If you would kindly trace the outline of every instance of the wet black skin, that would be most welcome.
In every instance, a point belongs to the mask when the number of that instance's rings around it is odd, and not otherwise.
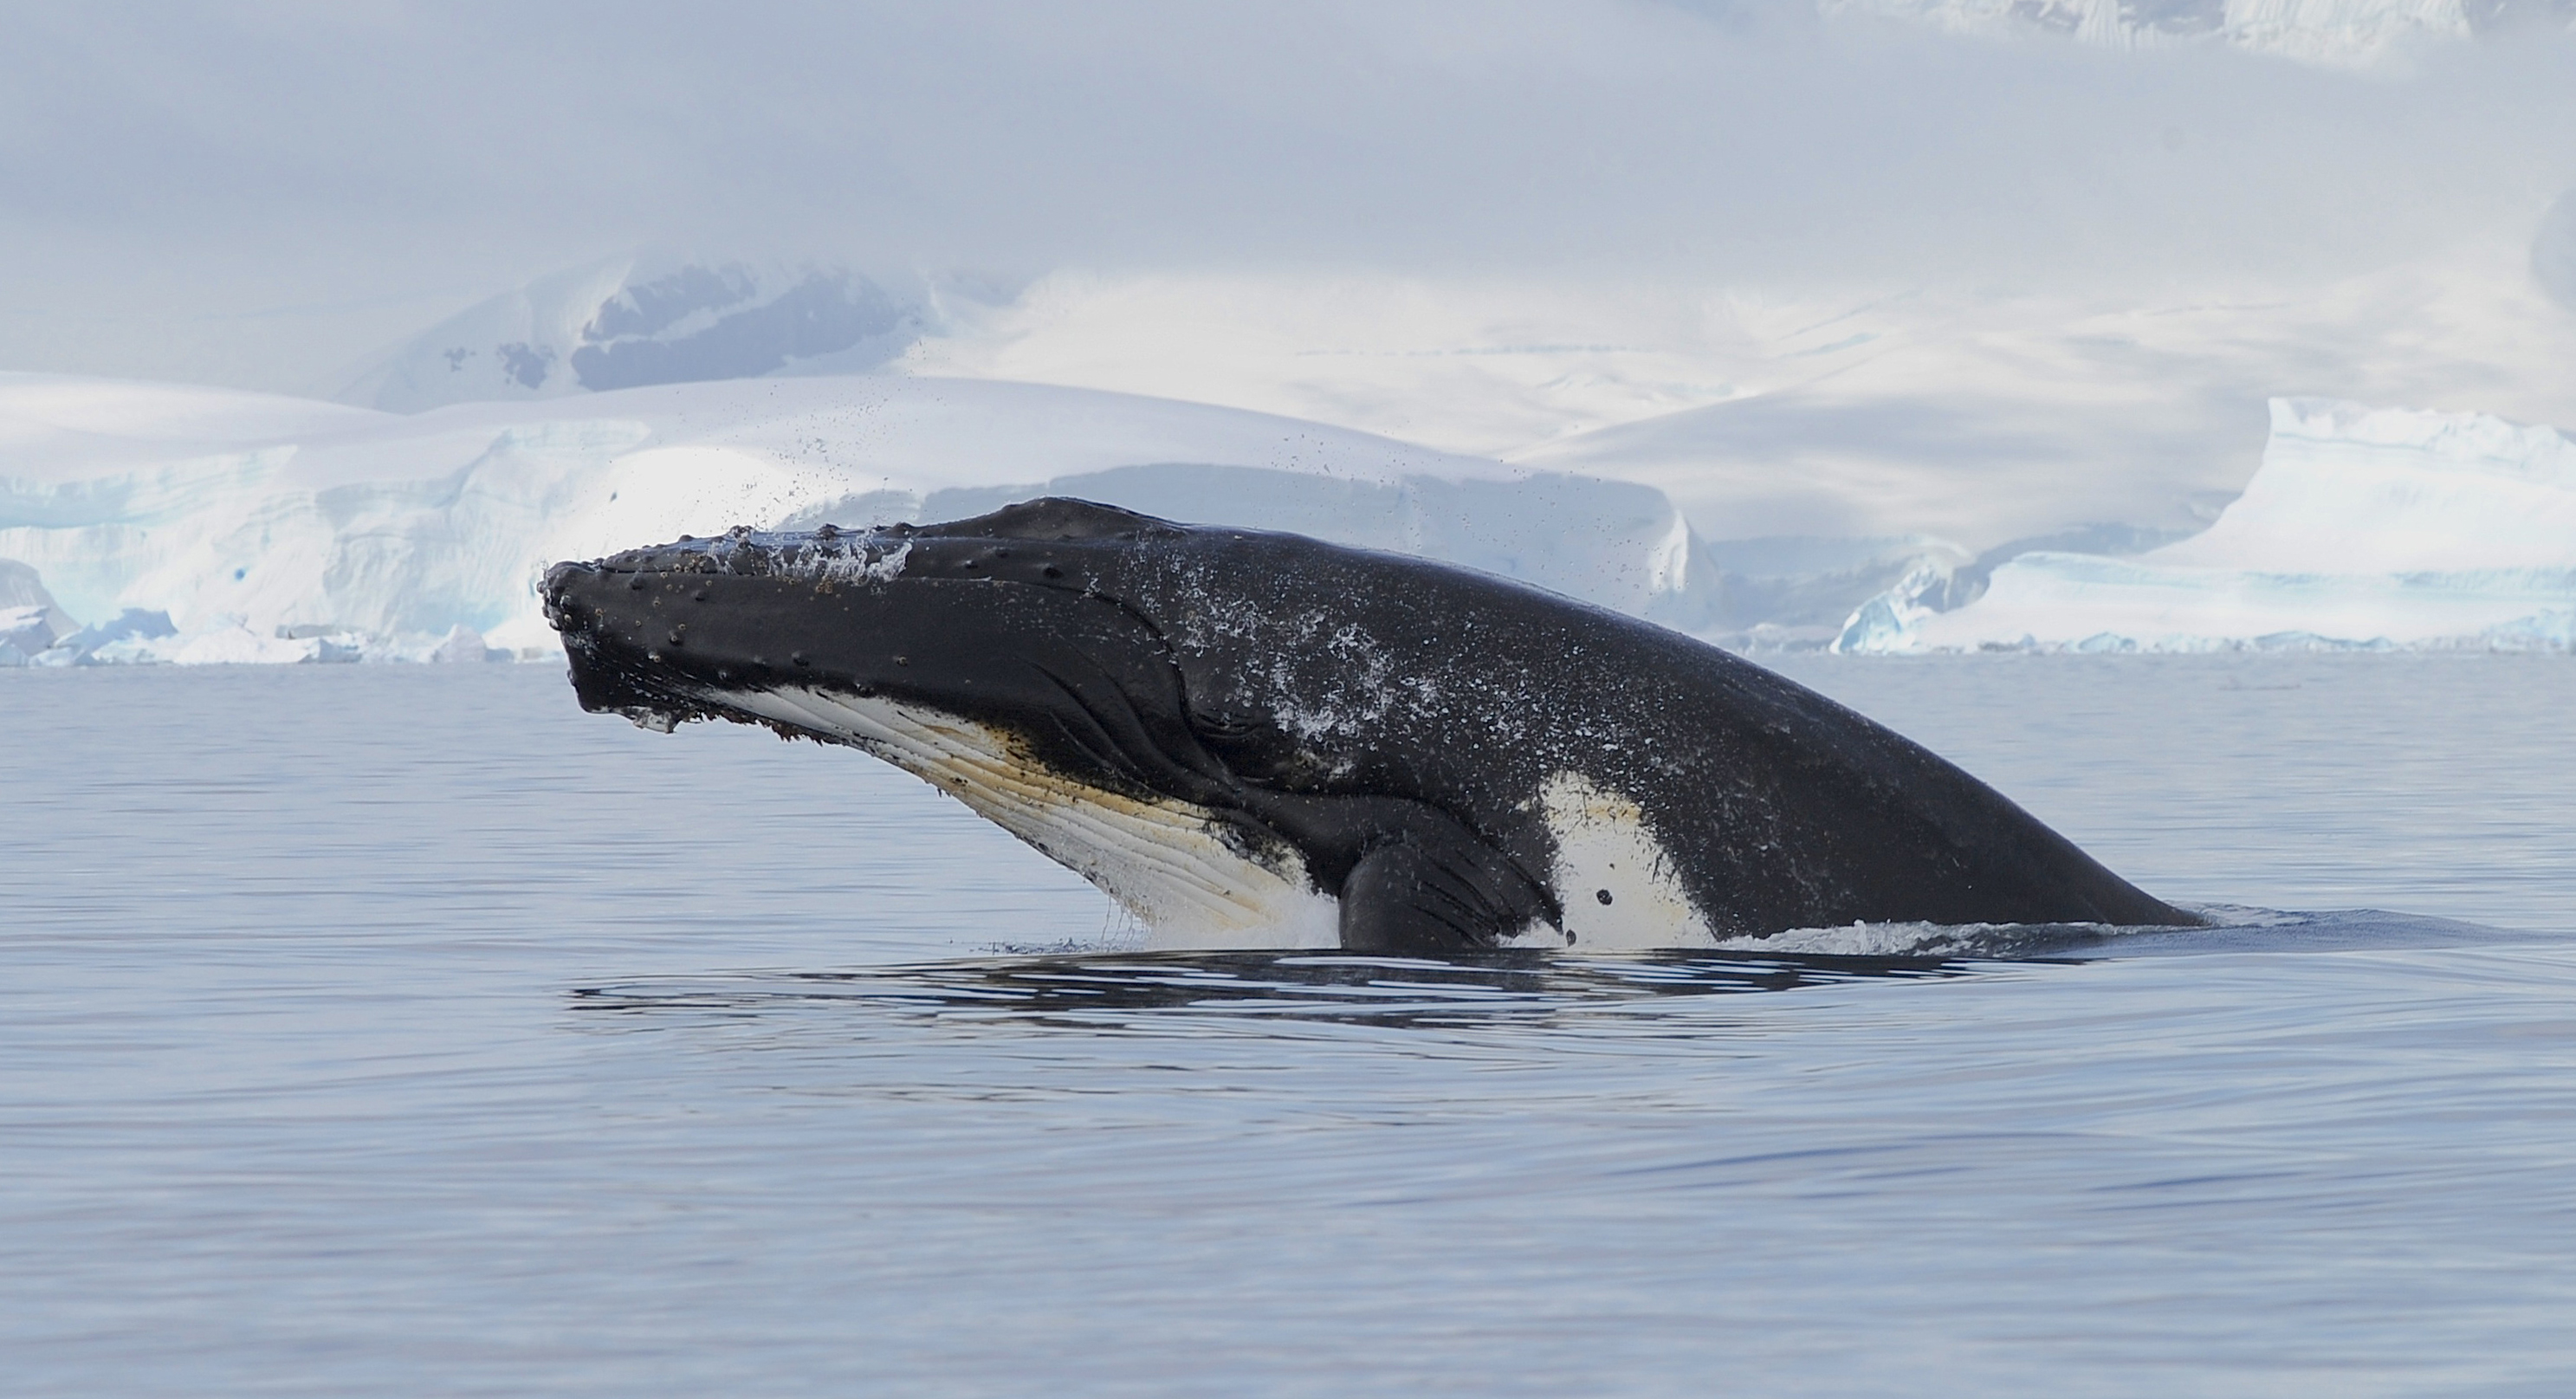
[[[1340,896],[1345,948],[1436,953],[1482,948],[1560,915],[1546,881],[1555,853],[1538,798],[1550,775],[1571,771],[1637,802],[1684,888],[1722,937],[1874,921],[2183,924],[2197,921],[2129,885],[1982,783],[1900,736],[1754,664],[1662,628],[1488,575],[1281,534],[1179,525],[1084,502],[1041,499],[946,525],[690,540],[551,569],[544,590],[585,709],[765,723],[707,692],[788,684],[885,697],[954,713],[1011,736],[1026,758],[1079,781],[1137,798],[1181,798],[1213,812],[1225,837],[1249,852],[1293,848],[1320,889]]]

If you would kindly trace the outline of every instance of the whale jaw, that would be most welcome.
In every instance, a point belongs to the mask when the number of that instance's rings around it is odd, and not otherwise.
[[[921,778],[1098,887],[1147,929],[1149,948],[1329,948],[1339,946],[1339,900],[1315,888],[1301,857],[1282,842],[1260,839],[1210,810],[1172,797],[1141,799],[1080,781],[1032,760],[1012,737],[975,721],[926,707],[813,687],[783,686],[697,693],[694,710],[854,747]]]

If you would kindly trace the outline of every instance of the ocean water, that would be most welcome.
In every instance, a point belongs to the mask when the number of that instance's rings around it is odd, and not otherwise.
[[[1784,669],[1961,761],[2153,891],[2234,911],[2224,931],[1954,957],[1523,957],[1461,965],[1277,954],[1184,958],[1109,951],[1133,934],[1090,889],[925,787],[853,753],[704,725],[660,737],[578,711],[550,666],[0,672],[0,1381],[10,1395],[1685,1394],[2567,1394],[2576,1382],[2576,664],[2560,656],[1972,657],[1784,662]]]

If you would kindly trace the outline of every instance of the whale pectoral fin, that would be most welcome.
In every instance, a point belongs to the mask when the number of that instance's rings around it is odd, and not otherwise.
[[[1470,952],[1492,948],[1520,933],[1544,913],[1540,895],[1497,852],[1462,832],[1451,837],[1410,832],[1363,855],[1345,879],[1340,896],[1340,943],[1348,951],[1407,954]]]

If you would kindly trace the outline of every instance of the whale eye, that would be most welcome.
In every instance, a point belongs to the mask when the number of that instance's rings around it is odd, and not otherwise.
[[[1610,891],[1605,888],[1596,891],[1596,898],[1600,904],[1607,906],[1613,904],[1613,897]]]
[[[1043,577],[1051,579],[1062,577],[1062,570],[1055,565],[1049,564],[1042,567],[1041,572]]]

